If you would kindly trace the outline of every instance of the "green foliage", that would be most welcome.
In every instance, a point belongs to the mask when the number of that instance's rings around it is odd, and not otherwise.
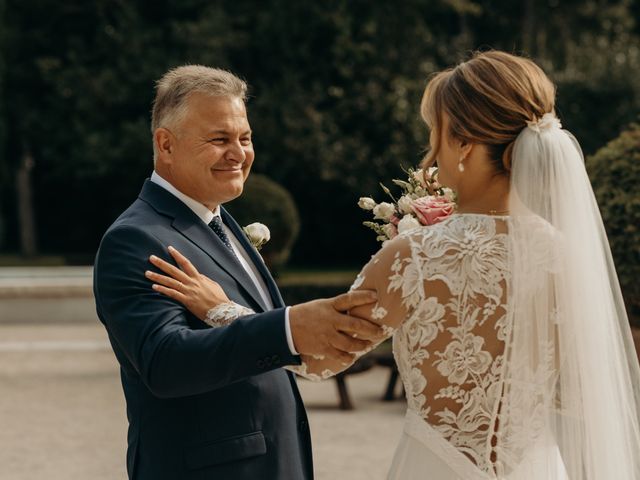
[[[632,322],[640,328],[640,254],[640,197],[637,192],[640,184],[640,125],[634,124],[617,138],[609,143],[595,154],[587,159],[587,167],[605,224],[618,274],[628,310],[632,317]]]
[[[6,97],[5,92],[6,64],[5,66],[6,46],[5,5],[5,0],[0,0],[0,186],[3,182],[6,172],[5,167],[6,157],[5,152],[6,130],[7,127],[6,122],[5,101]]]
[[[376,249],[375,240],[359,229],[364,215],[356,207],[358,197],[378,191],[378,182],[401,176],[401,166],[414,166],[419,162],[427,136],[416,111],[427,74],[443,63],[452,61],[456,42],[444,41],[451,26],[456,31],[455,15],[448,6],[421,1],[393,2],[344,1],[330,2],[297,2],[274,0],[268,3],[277,15],[256,14],[250,22],[253,33],[233,54],[234,63],[251,81],[254,97],[249,106],[258,155],[255,168],[283,184],[292,192],[302,213],[301,239],[296,246],[293,262],[319,264],[325,263],[360,264]],[[235,17],[250,10],[250,1],[238,1]]]
[[[429,75],[467,57],[472,49],[491,47],[528,54],[541,64],[559,86],[559,111],[564,125],[578,137],[587,153],[592,153],[636,117],[640,109],[640,29],[636,22],[639,0],[523,0],[515,3],[490,0],[408,0],[401,2],[373,2],[366,0],[332,0],[319,2],[283,0],[207,0],[115,2],[111,0],[56,2],[52,0],[0,0],[0,79],[0,150],[4,128],[6,145],[0,156],[0,217],[7,217],[9,235],[3,250],[16,250],[17,234],[12,177],[23,147],[28,146],[35,156],[34,187],[40,246],[49,253],[84,253],[89,261],[104,230],[136,195],[152,168],[149,117],[154,81],[170,68],[183,63],[201,63],[230,69],[249,80],[251,99],[248,106],[257,155],[254,171],[265,174],[291,191],[301,215],[300,238],[292,252],[292,263],[361,265],[377,247],[375,240],[361,224],[366,215],[355,206],[359,197],[377,193],[378,183],[402,176],[401,167],[415,166],[420,161],[428,135],[419,115],[419,101]]]
[[[9,127],[8,160],[15,166],[24,147],[29,147],[35,157],[34,188],[38,225],[44,250],[68,253],[86,252],[91,259],[104,230],[126,206],[135,199],[143,180],[152,170],[151,135],[149,129],[149,111],[154,92],[154,81],[170,68],[188,61],[226,66],[224,52],[226,44],[235,38],[220,7],[205,1],[163,2],[115,2],[108,0],[89,2],[55,2],[51,0],[8,1],[6,63],[13,67],[7,71],[7,123]]]
[[[251,174],[246,181],[243,194],[226,206],[237,221],[243,226],[256,222],[263,223],[269,228],[271,235],[271,240],[262,247],[261,253],[267,265],[276,270],[286,263],[290,255],[292,247],[299,234],[300,224],[299,214],[292,196],[287,190],[264,175]]]
[[[280,290],[286,305],[293,305],[319,298],[329,298],[347,292],[351,284],[346,283],[343,285],[325,285],[309,283],[295,284],[287,284],[280,287]]]
[[[322,251],[333,262],[363,262],[377,245],[354,228],[362,223],[363,213],[354,208],[359,197],[377,193],[377,183],[401,176],[401,166],[415,166],[420,160],[428,135],[417,110],[428,75],[465,58],[471,49],[488,46],[533,55],[559,85],[559,111],[564,125],[580,139],[586,152],[590,154],[612,137],[640,111],[640,46],[627,0],[598,2],[533,0],[497,3],[491,0],[412,0],[404,2],[368,2],[364,1],[298,2],[275,0],[268,2],[277,15],[247,13],[252,2],[239,0],[229,14],[232,19],[245,12],[243,27],[250,25],[254,34],[245,38],[232,55],[234,65],[251,81],[254,97],[250,105],[251,120],[256,133],[257,171],[264,172],[290,189],[302,213],[301,237],[292,256],[295,263],[323,262]],[[333,248],[338,234],[342,249]],[[531,5],[535,15],[526,9]]]
[[[5,239],[5,208],[3,208],[6,202],[5,197],[2,193],[5,189],[1,188],[8,183],[7,177],[9,172],[6,149],[6,134],[7,128],[5,108],[5,88],[6,66],[4,62],[5,56],[6,41],[5,14],[5,0],[0,0],[0,249],[2,249]]]

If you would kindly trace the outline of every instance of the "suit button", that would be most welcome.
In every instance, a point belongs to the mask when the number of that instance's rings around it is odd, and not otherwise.
[[[261,369],[264,369],[265,367],[264,361],[262,360],[258,360],[256,363],[257,367]]]
[[[272,365],[272,361],[270,357],[266,357],[264,360],[264,362],[267,367],[271,367]]]
[[[274,365],[279,365],[280,363],[280,357],[278,355],[274,355],[271,359]]]

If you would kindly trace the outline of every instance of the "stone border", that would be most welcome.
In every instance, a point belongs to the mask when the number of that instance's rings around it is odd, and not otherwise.
[[[72,298],[84,298],[93,296],[93,291],[91,286],[68,285],[64,286],[56,285],[57,286],[45,285],[31,285],[27,286],[0,286],[0,299],[22,299],[26,298],[39,299]]]
[[[13,299],[84,298],[93,296],[92,285],[93,267],[0,267],[0,299]]]

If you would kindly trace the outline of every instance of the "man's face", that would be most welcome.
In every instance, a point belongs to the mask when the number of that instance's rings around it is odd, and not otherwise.
[[[230,201],[240,195],[254,159],[251,131],[243,101],[238,98],[214,97],[200,93],[192,93],[188,100],[187,111],[182,121],[160,142],[169,147],[163,150],[156,165],[157,172],[183,193],[205,205],[212,210],[222,203]]]

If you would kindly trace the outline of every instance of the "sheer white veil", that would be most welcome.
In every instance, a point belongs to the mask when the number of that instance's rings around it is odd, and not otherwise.
[[[587,175],[581,150],[575,138],[563,128],[554,113],[548,113],[524,129],[515,141],[511,171],[510,224],[510,331],[506,340],[503,398],[499,405],[497,433],[493,440],[496,470],[499,477],[519,479],[622,480],[640,479],[640,430],[639,425],[640,371],[620,290],[601,216]]]

